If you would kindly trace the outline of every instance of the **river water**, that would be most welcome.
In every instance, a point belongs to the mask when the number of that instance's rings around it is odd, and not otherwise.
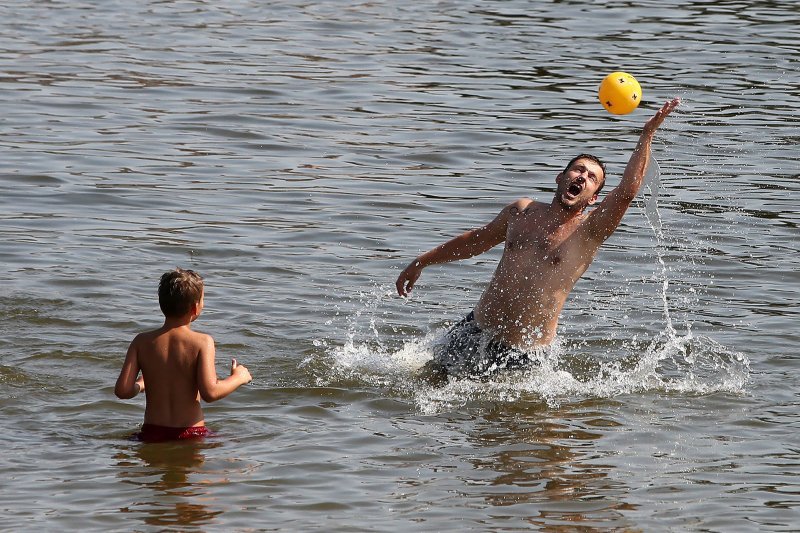
[[[0,4],[0,146],[0,414],[2,418],[0,512],[3,530],[162,531],[519,531],[791,531],[800,523],[800,399],[798,232],[800,17],[793,1],[432,1],[76,1],[10,0]],[[645,120],[671,95],[684,101],[659,132],[652,150],[661,170],[649,178],[658,191],[637,201],[572,294],[560,321],[558,345],[539,368],[482,382],[458,380],[433,388],[415,374],[447,327],[471,310],[492,273],[500,252],[426,270],[408,301],[394,295],[394,278],[412,257],[467,229],[489,222],[504,205],[523,195],[549,202],[558,170],[577,152],[598,153],[609,165],[609,188],[615,185]],[[206,279],[206,310],[194,327],[215,336],[219,373],[233,356],[251,368],[254,382],[204,410],[218,437],[194,444],[144,445],[128,440],[142,420],[144,397],[120,402],[112,391],[127,345],[136,333],[161,325],[155,292],[159,274],[176,266],[197,269]],[[643,104],[628,116],[609,115],[596,99],[599,80],[615,69],[632,73],[643,86]]]

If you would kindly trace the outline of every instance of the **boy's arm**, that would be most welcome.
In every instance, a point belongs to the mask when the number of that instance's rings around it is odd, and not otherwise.
[[[225,397],[242,385],[250,382],[252,378],[247,368],[243,365],[239,365],[234,358],[232,362],[230,376],[220,380],[217,375],[215,365],[215,348],[213,338],[204,334],[205,339],[199,355],[198,368],[198,387],[202,399],[207,402],[213,402]]]
[[[468,258],[481,254],[496,246],[505,240],[508,226],[508,222],[511,210],[515,208],[521,210],[520,205],[525,201],[519,200],[507,206],[489,223],[479,228],[470,230],[415,258],[399,275],[396,282],[396,288],[400,296],[407,296],[420,276],[423,269],[429,265],[445,263]]]
[[[607,196],[589,216],[587,220],[592,236],[603,242],[616,230],[625,213],[641,187],[650,157],[650,149],[655,133],[665,119],[680,103],[679,97],[666,102],[645,124],[637,144],[627,164],[619,185],[610,192]]]
[[[115,385],[115,395],[121,399],[129,399],[134,397],[140,392],[144,391],[144,382],[143,377],[138,377],[140,369],[138,362],[136,343],[136,339],[133,340],[128,349],[124,363]]]

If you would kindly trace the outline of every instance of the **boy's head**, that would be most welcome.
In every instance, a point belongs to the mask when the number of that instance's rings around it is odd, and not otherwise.
[[[160,281],[158,290],[159,304],[163,314],[167,317],[179,317],[191,311],[193,304],[199,303],[203,299],[204,286],[201,276],[194,271],[178,268],[163,274]]]

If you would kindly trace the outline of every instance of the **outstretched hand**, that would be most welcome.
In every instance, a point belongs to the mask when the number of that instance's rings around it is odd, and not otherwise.
[[[644,135],[653,135],[663,122],[668,115],[679,105],[681,101],[679,97],[675,97],[664,104],[644,125],[642,133]]]

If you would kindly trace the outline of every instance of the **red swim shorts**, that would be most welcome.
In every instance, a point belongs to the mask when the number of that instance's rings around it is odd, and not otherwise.
[[[212,432],[205,426],[181,427],[173,427],[144,423],[141,428],[141,431],[135,436],[138,440],[149,443],[179,440],[197,439],[213,435]]]

